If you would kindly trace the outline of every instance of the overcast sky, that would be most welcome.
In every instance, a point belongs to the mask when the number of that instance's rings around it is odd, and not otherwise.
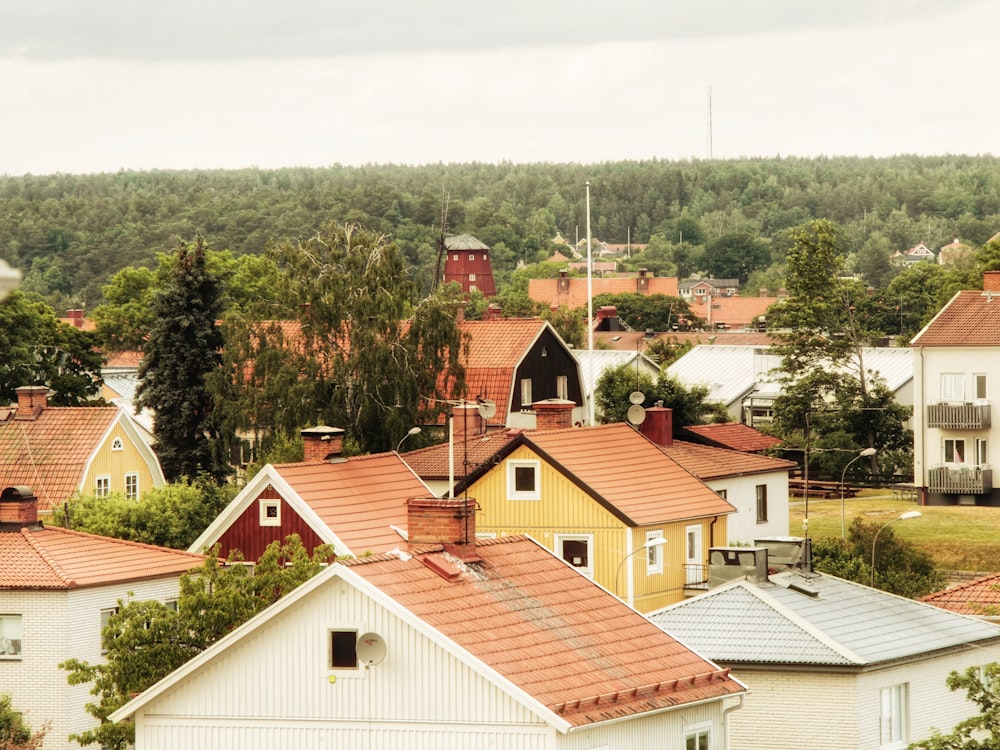
[[[465,162],[598,162],[623,159],[692,159],[790,155],[999,154],[1000,4],[997,0],[514,0],[496,4],[469,0],[57,0],[0,0],[0,174],[103,172],[125,170],[307,166],[335,164]]]

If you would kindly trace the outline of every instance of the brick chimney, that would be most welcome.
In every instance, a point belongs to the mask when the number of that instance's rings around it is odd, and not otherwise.
[[[636,292],[640,294],[644,294],[648,291],[649,285],[649,273],[647,269],[640,269],[638,277],[636,281],[637,287]]]
[[[407,525],[408,543],[412,545],[426,544],[459,545],[475,550],[475,516],[477,504],[474,498],[435,498],[412,498],[407,501]]]
[[[570,285],[570,280],[568,276],[568,271],[560,269],[557,282],[557,291],[564,294],[569,292]]]
[[[985,271],[983,277],[983,290],[989,292],[1000,292],[1000,271]]]
[[[486,430],[486,422],[481,415],[477,403],[456,404],[452,408],[452,430],[456,441],[465,437],[473,437],[485,434]]]
[[[29,420],[36,419],[47,406],[48,387],[43,385],[22,386],[15,389],[17,396],[17,408],[15,419]]]
[[[490,320],[496,320],[503,319],[503,309],[501,305],[496,303],[489,303],[485,312],[485,319]]]
[[[38,503],[37,498],[29,488],[25,486],[6,487],[0,494],[0,530],[17,530],[21,528],[38,526]]]
[[[572,416],[575,402],[563,399],[554,398],[534,402],[531,406],[536,415],[536,430],[543,430],[569,428],[573,426]]]
[[[320,425],[315,427],[305,429],[300,432],[304,442],[304,462],[323,461],[342,457],[342,447],[345,430],[338,428]]]
[[[655,443],[663,447],[672,447],[672,409],[663,407],[662,401],[658,401],[655,406],[646,409],[646,416],[640,427],[640,432]]]

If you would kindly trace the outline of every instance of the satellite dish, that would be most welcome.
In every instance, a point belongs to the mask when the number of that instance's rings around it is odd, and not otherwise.
[[[481,417],[486,420],[490,420],[495,416],[497,409],[495,402],[488,399],[477,399],[478,403],[478,411]]]
[[[645,395],[640,391],[633,391],[629,396],[629,400],[631,404],[636,405],[641,405],[645,399]]]
[[[627,418],[630,424],[638,426],[642,424],[646,417],[646,410],[639,404],[634,404],[627,410]]]
[[[359,637],[356,649],[359,662],[367,668],[378,664],[382,662],[386,655],[386,646],[384,640],[378,635],[374,633],[366,633]]]

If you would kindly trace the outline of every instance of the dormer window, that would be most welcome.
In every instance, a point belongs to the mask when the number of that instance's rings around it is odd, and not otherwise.
[[[119,437],[115,437],[112,442],[111,449],[113,451],[120,451],[124,450],[123,440]]]

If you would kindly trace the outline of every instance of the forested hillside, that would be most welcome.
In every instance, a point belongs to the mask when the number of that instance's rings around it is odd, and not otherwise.
[[[115,271],[127,266],[154,266],[156,253],[172,251],[178,239],[189,240],[200,230],[212,249],[258,254],[272,241],[313,235],[330,222],[354,221],[397,240],[420,286],[429,289],[443,215],[447,234],[471,233],[491,246],[497,274],[502,281],[520,259],[530,263],[548,256],[556,231],[571,241],[585,235],[585,182],[590,181],[592,234],[607,243],[652,243],[647,265],[687,272],[712,269],[703,252],[716,240],[739,233],[767,243],[767,263],[780,259],[788,229],[818,217],[839,223],[842,239],[856,258],[857,268],[877,287],[888,281],[887,255],[922,242],[934,250],[956,239],[978,247],[1000,229],[1000,160],[991,156],[898,157],[886,159],[837,158],[675,162],[652,161],[597,164],[477,164],[343,167],[195,172],[122,172],[113,174],[0,177],[0,256],[25,273],[24,290],[38,293],[59,312],[75,306],[90,310],[102,302],[101,287]]]

